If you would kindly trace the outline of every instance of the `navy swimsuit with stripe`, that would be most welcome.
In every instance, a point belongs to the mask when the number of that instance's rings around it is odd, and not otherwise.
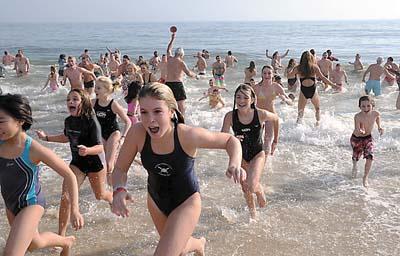
[[[24,208],[31,205],[40,205],[45,207],[45,201],[39,180],[39,167],[30,161],[29,155],[32,139],[31,137],[27,136],[23,153],[18,157],[14,159],[9,159],[0,157],[0,179],[1,193],[5,202],[7,209],[12,212],[15,216]]]

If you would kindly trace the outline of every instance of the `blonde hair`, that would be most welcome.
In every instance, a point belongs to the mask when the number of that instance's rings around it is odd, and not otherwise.
[[[184,119],[183,116],[178,109],[178,105],[173,94],[172,90],[166,85],[156,82],[154,83],[143,86],[139,94],[139,98],[150,97],[155,98],[155,99],[164,101],[167,105],[169,109],[175,111],[175,115],[172,120],[178,123],[184,123]]]
[[[119,89],[120,82],[113,82],[109,77],[103,76],[101,76],[96,79],[96,84],[103,86],[109,93],[112,93],[118,89]]]

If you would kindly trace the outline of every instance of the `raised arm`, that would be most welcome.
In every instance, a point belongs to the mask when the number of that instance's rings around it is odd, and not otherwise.
[[[281,57],[281,59],[286,57],[288,55],[289,51],[289,49],[287,49],[287,50]]]
[[[293,101],[287,96],[282,86],[277,83],[274,83],[274,89],[276,93],[285,103],[289,105],[293,105]]]
[[[173,33],[172,32],[170,41],[167,47],[167,56],[172,56],[172,51],[173,43],[175,39],[176,35],[177,34]]]
[[[266,50],[266,57],[270,59],[273,59],[271,58],[273,57],[268,55],[268,50]]]

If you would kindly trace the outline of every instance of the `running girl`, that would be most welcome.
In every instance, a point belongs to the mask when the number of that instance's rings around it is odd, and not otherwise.
[[[44,87],[43,86],[42,91],[47,87],[50,82],[50,86],[51,92],[53,92],[57,91],[59,87],[59,83],[58,78],[59,80],[59,76],[56,72],[56,70],[55,66],[51,66],[50,69],[50,73]]]

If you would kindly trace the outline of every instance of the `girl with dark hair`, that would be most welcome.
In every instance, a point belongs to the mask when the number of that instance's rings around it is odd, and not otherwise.
[[[50,82],[50,86],[51,92],[55,92],[59,87],[59,82],[58,80],[59,76],[56,72],[56,70],[55,66],[50,66],[50,73],[44,87],[41,90],[43,91],[48,85]]]
[[[286,68],[285,72],[286,78],[287,76],[288,87],[288,91],[291,92],[296,92],[298,84],[297,81],[297,75],[291,75],[290,77],[289,73],[293,71],[293,70],[297,64],[295,59],[290,59]]]
[[[250,80],[255,78],[255,77],[257,74],[256,67],[254,61],[250,61],[249,67],[245,68],[244,73],[245,73],[245,77],[244,82],[246,84],[250,84]]]
[[[68,193],[71,199],[70,209],[72,214],[71,222],[76,230],[83,226],[83,219],[79,211],[78,198],[78,188],[76,180],[72,171],[53,151],[41,145],[26,134],[33,122],[31,109],[28,100],[20,95],[5,94],[0,96],[0,180],[1,192],[5,202],[7,218],[11,227],[4,251],[4,255],[24,255],[29,250],[58,246],[63,248],[61,255],[69,255],[71,247],[75,240],[74,236],[64,237],[51,232],[39,233],[38,228],[40,220],[44,212],[45,202],[39,179],[39,163],[43,162],[63,177],[65,193]]]
[[[147,203],[149,211],[160,237],[156,250],[154,255],[184,255],[189,252],[195,252],[199,255],[204,255],[205,238],[193,238],[192,234],[199,219],[201,210],[201,200],[198,181],[194,171],[194,164],[197,148],[214,148],[225,149],[229,156],[229,163],[226,175],[234,178],[234,182],[240,182],[245,179],[245,174],[240,167],[241,150],[239,141],[231,135],[221,133],[211,132],[204,129],[185,125],[172,91],[168,86],[158,83],[153,83],[142,88],[139,95],[141,122],[134,125],[129,131],[125,142],[122,146],[113,174],[114,197],[112,210],[117,216],[127,217],[130,213],[126,204],[131,198],[126,188],[128,170],[137,153],[141,151],[141,160],[148,173],[148,194]]]
[[[132,124],[133,125],[139,121],[138,117],[139,115],[139,103],[138,98],[141,87],[142,88],[141,84],[136,81],[133,81],[128,87],[127,95],[124,98],[126,102],[128,107],[127,114]]]
[[[298,114],[297,123],[301,123],[304,114],[304,110],[308,99],[311,99],[311,103],[314,105],[315,111],[316,122],[316,126],[319,126],[320,120],[320,101],[318,93],[316,86],[316,81],[317,77],[321,78],[324,83],[334,86],[334,84],[321,73],[320,69],[316,63],[315,65],[314,56],[308,51],[303,52],[301,57],[300,64],[295,67],[292,71],[288,73],[288,76],[294,76],[299,75],[300,82],[301,86],[300,89],[300,93],[298,103]]]
[[[81,89],[72,89],[67,96],[67,107],[70,114],[65,120],[65,124],[64,133],[61,134],[48,136],[43,130],[36,131],[39,138],[45,141],[52,142],[65,143],[69,142],[72,156],[70,167],[74,173],[79,187],[80,187],[88,175],[91,187],[97,200],[104,200],[111,204],[112,200],[112,193],[106,190],[106,171],[103,166],[104,154],[104,148],[102,144],[100,127],[93,110],[89,96]],[[67,229],[67,224],[70,217],[70,206],[71,200],[63,185],[63,193],[59,213],[59,234],[65,236]]]
[[[229,133],[231,128],[237,138],[241,141],[242,151],[242,168],[246,170],[247,174],[247,179],[241,184],[250,213],[251,218],[256,218],[256,212],[253,192],[256,196],[259,207],[265,207],[266,201],[263,188],[259,181],[265,164],[266,158],[263,148],[263,141],[262,137],[263,129],[263,124],[267,121],[273,123],[274,135],[274,142],[277,143],[279,135],[279,119],[277,115],[271,112],[261,109],[256,108],[256,96],[254,91],[251,86],[242,83],[236,90],[234,96],[234,109],[226,114],[223,123],[222,132]],[[273,148],[271,153],[273,153]]]

